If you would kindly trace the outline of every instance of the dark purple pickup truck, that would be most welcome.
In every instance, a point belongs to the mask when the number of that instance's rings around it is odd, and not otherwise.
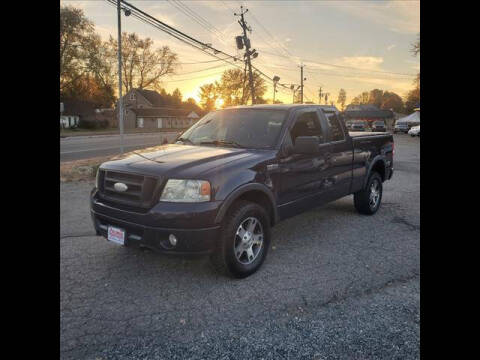
[[[392,134],[369,132],[347,132],[341,113],[331,106],[311,105],[256,105],[234,107],[209,113],[178,137],[175,144],[161,145],[151,151],[104,163],[99,168],[96,185],[91,194],[91,214],[97,234],[121,245],[147,247],[164,253],[189,254],[209,254],[216,268],[235,277],[245,277],[256,271],[265,260],[271,241],[271,227],[280,221],[322,204],[353,194],[355,208],[362,214],[372,215],[379,209],[382,197],[382,183],[392,177],[394,145]]]

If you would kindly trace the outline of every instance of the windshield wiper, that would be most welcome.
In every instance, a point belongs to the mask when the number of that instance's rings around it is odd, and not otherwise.
[[[223,146],[221,145],[232,146],[238,148],[246,148],[246,146],[240,144],[234,141],[216,140],[212,140],[214,141],[203,141],[198,144],[203,145],[217,145]]]
[[[195,144],[190,140],[187,138],[183,138],[181,137],[176,140],[178,141],[187,142],[193,145]]]

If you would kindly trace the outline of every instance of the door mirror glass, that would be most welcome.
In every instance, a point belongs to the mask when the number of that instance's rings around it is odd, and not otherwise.
[[[293,149],[293,152],[297,154],[314,154],[319,152],[319,138],[316,136],[298,136],[296,139]]]

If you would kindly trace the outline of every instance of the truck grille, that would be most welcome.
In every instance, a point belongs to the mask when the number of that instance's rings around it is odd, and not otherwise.
[[[135,207],[146,208],[151,207],[155,199],[158,181],[158,178],[135,174],[106,170],[100,170],[99,177],[99,192],[101,197],[109,202],[122,204]],[[115,190],[114,185],[116,183],[122,183],[128,186],[126,191],[122,192]]]

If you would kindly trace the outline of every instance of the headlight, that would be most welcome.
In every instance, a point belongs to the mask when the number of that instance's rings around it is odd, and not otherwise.
[[[189,180],[173,179],[169,179],[163,190],[160,201],[173,202],[204,202],[210,200],[211,187],[209,181],[199,180]]]

